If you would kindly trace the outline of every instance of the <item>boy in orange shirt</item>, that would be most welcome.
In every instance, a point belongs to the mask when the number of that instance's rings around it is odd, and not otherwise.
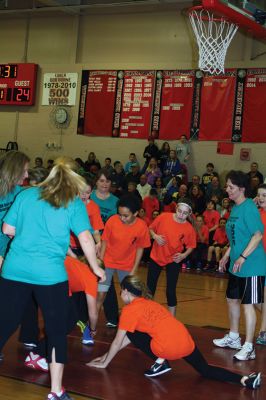
[[[193,252],[191,256],[191,264],[196,266],[196,268],[199,272],[202,268],[202,264],[206,259],[209,241],[209,231],[207,227],[204,222],[204,219],[202,215],[198,215],[196,218],[195,224],[195,228],[197,236],[197,246],[195,250]]]
[[[219,226],[215,231],[213,238],[213,243],[208,249],[207,262],[204,268],[204,270],[208,270],[214,268],[216,271],[218,268],[219,262],[227,250],[229,245],[228,240],[228,239],[225,228],[226,224],[226,218],[222,217],[219,221]],[[213,254],[214,252],[215,254],[216,262],[213,267],[211,262]]]

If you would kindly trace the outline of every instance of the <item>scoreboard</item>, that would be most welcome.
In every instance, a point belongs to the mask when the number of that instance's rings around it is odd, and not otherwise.
[[[31,63],[20,63],[16,64],[0,64],[0,105],[34,105],[35,101],[36,82],[38,65]]]

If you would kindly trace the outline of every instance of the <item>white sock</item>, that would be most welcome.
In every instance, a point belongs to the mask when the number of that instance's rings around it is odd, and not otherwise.
[[[230,331],[229,333],[229,337],[234,340],[235,340],[239,337],[239,333],[237,333]]]
[[[156,361],[156,363],[161,364],[166,360],[162,358],[157,358]]]
[[[253,343],[252,343],[245,341],[244,346],[249,346],[247,347],[253,348]]]

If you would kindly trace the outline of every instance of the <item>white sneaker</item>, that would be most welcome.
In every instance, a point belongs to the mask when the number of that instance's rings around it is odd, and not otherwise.
[[[234,357],[235,359],[243,361],[250,360],[252,360],[256,358],[255,350],[253,345],[247,344],[245,343],[240,351],[235,354]]]
[[[237,339],[233,339],[228,335],[230,334],[226,334],[223,338],[219,339],[214,339],[213,342],[215,346],[225,348],[223,347],[228,347],[233,349],[237,349],[237,350],[241,349],[241,339],[239,336]]]

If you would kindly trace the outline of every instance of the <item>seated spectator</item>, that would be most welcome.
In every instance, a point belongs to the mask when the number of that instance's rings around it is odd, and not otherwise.
[[[156,158],[157,160],[158,151],[159,151],[157,146],[154,141],[154,139],[153,137],[149,137],[148,140],[149,145],[145,147],[144,151],[143,156],[145,159],[145,163],[142,171],[143,173],[145,172],[151,158]]]
[[[47,170],[49,171],[53,168],[54,164],[54,160],[52,159],[48,159],[47,162]]]
[[[192,209],[194,214],[197,215],[202,214],[204,211],[206,207],[206,202],[203,193],[198,185],[194,185],[190,188],[189,193],[189,197],[192,203]]]
[[[259,176],[252,176],[250,179],[250,191],[249,195],[251,195],[248,197],[255,198],[257,196],[258,188],[260,185],[260,181]]]
[[[91,172],[91,166],[97,165],[97,170],[98,172],[101,168],[101,166],[99,162],[96,158],[96,156],[94,152],[90,152],[88,155],[87,161],[85,161],[85,167],[86,171]],[[95,170],[94,171],[95,173]]]
[[[139,169],[139,167],[137,163],[133,163],[131,167],[132,170],[133,171],[124,176],[123,187],[126,191],[129,182],[134,182],[138,185],[140,181],[140,177],[141,175]]]
[[[179,188],[181,184],[181,178],[178,176],[174,176],[168,183],[166,186],[166,193],[169,195],[173,196],[178,194]]]
[[[142,206],[143,207],[146,213],[146,217],[149,222],[149,225],[152,221],[152,214],[154,210],[159,210],[160,208],[159,200],[158,199],[156,190],[152,188],[150,191],[149,195],[143,199]]]
[[[207,185],[206,189],[205,194],[207,200],[210,200],[213,195],[216,195],[218,198],[220,202],[223,197],[224,197],[224,192],[222,188],[221,187],[219,178],[216,176],[214,176],[210,178],[211,180]]]
[[[219,177],[217,172],[214,171],[214,167],[213,163],[209,162],[206,166],[206,174],[205,172],[202,176],[202,183],[206,189],[207,187],[207,186],[211,181],[211,180],[214,176]]]
[[[142,202],[142,198],[137,189],[136,188],[137,186],[135,182],[129,182],[128,185],[127,189],[127,193],[125,193],[125,194],[129,193],[135,196],[140,202],[140,203]]]
[[[110,157],[106,157],[104,163],[103,169],[105,169],[108,173],[112,173],[114,170],[114,169],[111,164],[112,162],[111,158]]]
[[[187,196],[187,185],[183,184],[181,184],[179,188],[179,191],[178,192],[173,194],[173,197],[176,202],[178,202],[178,200],[182,198],[186,198]]]
[[[148,196],[151,188],[151,184],[150,186],[147,182],[147,176],[144,174],[143,173],[140,177],[140,182],[137,186],[137,189],[143,200],[146,196]]]
[[[85,174],[85,164],[82,160],[81,158],[75,158],[75,161],[78,166],[77,172],[82,176],[86,175]]]
[[[153,221],[160,215],[160,211],[158,210],[154,210],[152,213],[152,221]]]
[[[161,203],[165,194],[165,189],[161,177],[157,177],[154,182],[153,188],[156,189],[158,198],[158,199]]]
[[[202,192],[204,196],[205,194],[205,189],[204,185],[200,183],[200,176],[198,175],[193,175],[191,180],[192,181],[188,183],[188,190],[190,190],[192,186],[199,186],[199,187]]]
[[[168,212],[175,213],[176,211],[176,202],[173,201],[172,195],[166,194],[164,197],[162,207],[163,207],[162,210],[164,212]]]
[[[228,198],[224,198],[222,201],[220,213],[220,216],[226,219],[227,220],[229,218],[230,214],[230,199]]]
[[[112,183],[111,181],[110,192],[110,193],[118,198],[119,198],[123,195],[123,191],[120,190],[118,186],[117,182],[113,181]]]
[[[162,146],[158,153],[157,157],[158,161],[158,165],[161,171],[163,172],[164,168],[166,162],[169,157],[170,151],[170,146],[168,142],[164,142],[162,145]]]
[[[125,166],[124,170],[126,174],[130,172],[132,172],[131,167],[133,163],[137,163],[140,169],[140,165],[138,161],[135,153],[130,153],[129,156],[129,160],[125,165]]]
[[[252,162],[250,167],[250,171],[246,174],[249,176],[250,182],[251,184],[251,178],[254,177],[258,177],[259,179],[259,183],[262,184],[263,182],[263,176],[261,172],[259,172],[258,167],[258,163],[256,162]]]
[[[145,174],[147,178],[147,183],[153,186],[156,178],[162,176],[162,173],[159,167],[158,166],[157,159],[155,158],[151,158],[147,167]]]
[[[165,165],[163,171],[164,183],[165,185],[169,182],[171,178],[177,175],[181,174],[181,165],[177,157],[176,151],[174,150],[170,150],[170,152],[169,157],[165,163]]]
[[[144,221],[147,225],[147,226],[149,225],[149,221],[146,216],[146,213],[144,208],[140,208],[140,210],[138,212],[138,217]]]
[[[122,163],[119,161],[115,161],[114,164],[114,169],[111,173],[111,181],[116,183],[118,190],[122,193],[123,184],[125,176]]]
[[[38,168],[43,167],[43,159],[40,157],[36,157],[35,159],[35,163],[34,168]]]
[[[229,245],[228,239],[226,233],[225,227],[226,223],[226,219],[224,218],[220,218],[219,222],[219,226],[215,231],[213,238],[213,244],[209,246],[208,250],[207,261],[206,266],[205,264],[204,270],[206,270],[213,269],[218,270],[219,264],[220,259],[221,259],[227,250]],[[213,253],[215,253],[215,262],[213,263],[212,261]]]
[[[215,231],[218,227],[219,225],[220,215],[217,210],[216,212],[215,205],[215,203],[211,200],[210,199],[207,203],[207,207],[205,211],[203,213],[204,220],[209,230],[209,243],[210,245],[213,244],[213,238]]]
[[[196,218],[195,225],[194,225],[197,235],[197,246],[192,253],[190,259],[192,267],[193,265],[197,270],[201,270],[205,264],[207,256],[207,253],[209,241],[209,230],[207,226],[205,224],[204,219],[202,215],[197,215]]]

